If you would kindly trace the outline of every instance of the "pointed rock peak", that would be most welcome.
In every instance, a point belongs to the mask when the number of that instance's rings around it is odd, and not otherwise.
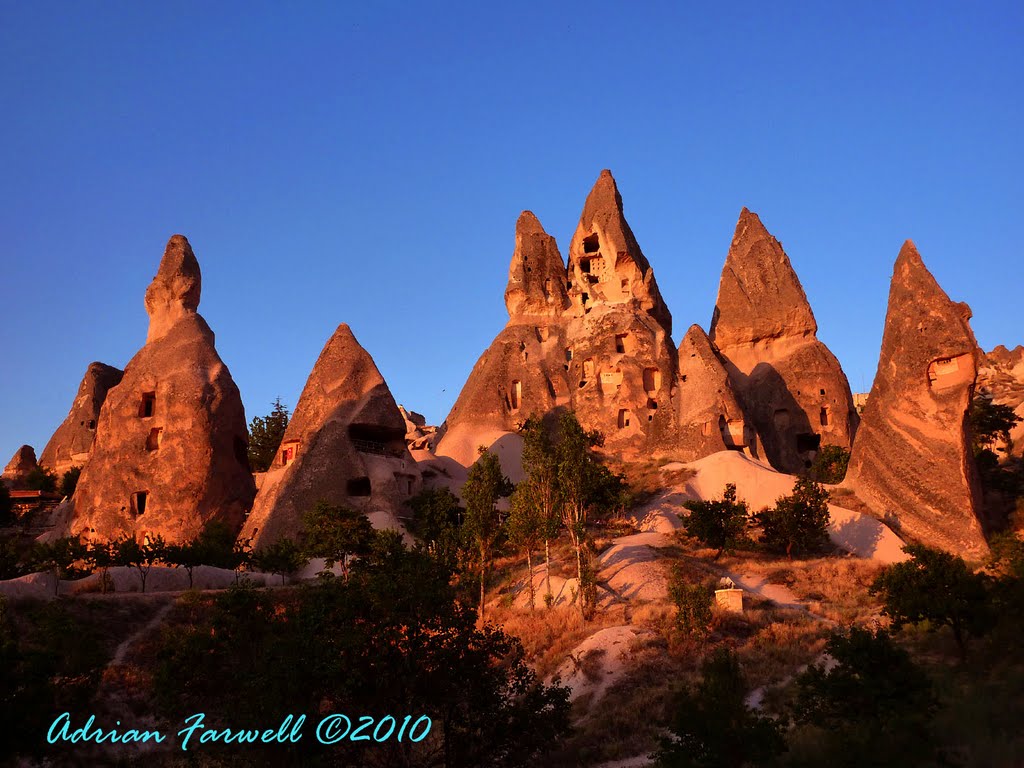
[[[589,193],[569,250],[570,297],[578,315],[583,315],[598,305],[631,304],[648,313],[671,335],[671,315],[661,296],[652,270],[624,216],[622,198],[610,171],[604,169]]]
[[[147,343],[164,335],[183,316],[195,313],[200,302],[201,286],[201,274],[198,262],[187,239],[181,235],[174,235],[169,240],[160,263],[157,274],[147,289],[145,297],[145,305],[150,318],[150,326]]]
[[[522,211],[516,225],[515,247],[510,264],[508,281],[505,293],[506,307],[512,320],[522,317],[558,317],[570,306],[565,284],[565,265],[554,238],[547,234],[537,217],[531,211]]]
[[[817,326],[804,290],[781,244],[766,229],[757,215],[743,207],[723,269],[715,311],[709,336],[722,348],[734,345],[745,345],[783,337],[815,336]]]
[[[37,465],[36,455],[33,447],[28,445],[22,445],[14,454],[5,469],[5,473],[12,471],[29,471]]]

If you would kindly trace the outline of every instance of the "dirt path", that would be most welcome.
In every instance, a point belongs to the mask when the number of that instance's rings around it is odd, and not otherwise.
[[[169,613],[175,604],[175,600],[171,599],[167,604],[160,608],[154,616],[147,623],[123,640],[117,647],[113,656],[107,665],[106,669],[122,665],[128,650],[139,638],[155,629],[158,625],[162,623]]]

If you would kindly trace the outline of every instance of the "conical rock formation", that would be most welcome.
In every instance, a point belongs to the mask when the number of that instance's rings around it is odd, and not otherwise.
[[[974,389],[977,366],[977,345],[969,323],[971,315],[968,305],[951,301],[924,265],[912,241],[905,242],[894,268],[878,369],[853,450],[846,482],[864,502],[905,536],[967,557],[980,557],[988,550],[979,517],[980,494],[967,420]]]
[[[743,208],[723,270],[709,335],[724,359],[734,387],[759,434],[766,459],[779,471],[794,473],[805,470],[822,444],[850,448],[858,421],[848,381],[837,359],[816,336],[817,326],[806,295],[780,243],[764,227],[757,215]]]
[[[213,332],[197,311],[201,281],[198,264],[187,239],[175,234],[168,243],[157,274],[145,294],[150,323],[146,344],[127,365],[120,383],[110,389],[101,408],[91,455],[83,470],[72,501],[71,532],[92,539],[111,539],[126,534],[139,539],[159,535],[172,542],[193,538],[207,521],[218,519],[235,529],[239,528],[256,492],[248,464],[246,420],[239,392],[215,348]]]
[[[121,381],[123,373],[120,369],[98,362],[94,362],[89,365],[67,416],[48,441],[40,456],[40,464],[60,476],[71,468],[84,466],[91,452],[101,409],[109,390]]]
[[[381,374],[365,349],[358,343],[347,324],[341,324],[327,342],[311,372],[290,421],[277,456],[265,476],[240,538],[251,538],[255,549],[285,538],[300,539],[303,531],[303,515],[319,501],[346,506],[366,513],[375,527],[400,528],[396,515],[405,501],[420,488],[420,478],[405,443],[406,423]]]
[[[0,476],[0,480],[9,488],[13,490],[20,490],[24,488],[27,477],[38,466],[35,452],[32,446],[22,445],[13,455]]]

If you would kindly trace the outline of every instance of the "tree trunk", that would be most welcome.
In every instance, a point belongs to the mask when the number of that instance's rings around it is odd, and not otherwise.
[[[553,599],[551,587],[550,574],[550,544],[549,539],[545,538],[545,571],[547,604],[550,608]]]
[[[585,600],[582,567],[582,541],[578,540],[574,542],[576,555],[578,579],[577,592],[581,614],[581,617],[585,622],[586,616]]]
[[[479,620],[482,625],[484,618],[485,594],[485,586],[486,570],[484,564],[481,562],[480,577],[480,591],[479,614]]]
[[[531,611],[535,609],[535,592],[533,576],[532,555],[532,551],[530,547],[527,547],[527,560],[529,573],[528,578],[530,601],[530,607]]]

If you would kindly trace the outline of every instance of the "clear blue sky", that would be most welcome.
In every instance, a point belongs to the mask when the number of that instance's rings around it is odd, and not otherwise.
[[[293,407],[314,361],[338,322],[349,322],[386,377],[398,401],[438,422],[446,415],[474,363],[507,319],[502,299],[517,214],[531,208],[565,251],[588,191],[602,167],[614,170],[628,217],[675,318],[676,341],[690,324],[710,321],[720,272],[739,210],[750,206],[783,243],[810,297],[823,339],[840,358],[855,390],[869,389],[876,365],[891,267],[904,238],[912,237],[947,293],[972,305],[981,345],[1024,343],[1019,303],[1024,267],[1018,230],[1024,201],[1024,4],[1006,3],[705,3],[516,3],[57,3],[4,1],[0,3],[0,234],[0,403],[0,463],[25,441],[39,450],[66,414],[86,364],[95,359],[122,367],[146,339],[143,295],[171,233],[187,234],[203,267],[202,311],[243,395],[248,416],[264,413],[277,394]]]

